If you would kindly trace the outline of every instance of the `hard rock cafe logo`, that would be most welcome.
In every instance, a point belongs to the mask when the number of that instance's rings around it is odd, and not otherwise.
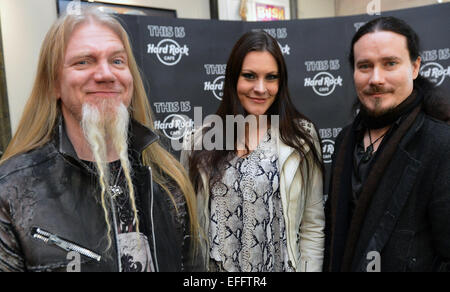
[[[334,152],[335,144],[333,140],[329,139],[323,139],[322,142],[323,161],[325,163],[331,163],[332,161],[332,156]]]
[[[424,77],[431,81],[436,86],[440,86],[443,82],[444,81],[446,76],[450,76],[450,65],[448,68],[444,68],[441,64],[434,62],[430,62],[423,65],[420,70],[420,74]]]
[[[287,43],[284,47],[281,43],[278,42],[278,44],[283,55],[290,55],[290,51],[291,49]]]
[[[342,84],[343,80],[341,76],[339,76],[336,78],[328,72],[319,72],[312,78],[304,78],[304,87],[312,87],[313,91],[318,95],[323,96],[327,96],[333,93],[337,85],[342,87],[343,83]]]
[[[225,76],[219,76],[212,82],[210,81],[204,82],[204,91],[211,91],[216,98],[221,101],[223,97],[223,92]]]
[[[184,55],[189,57],[189,49],[187,45],[181,46],[174,40],[170,39],[162,39],[155,47],[155,44],[148,44],[147,49],[147,53],[156,55],[160,62],[168,66],[172,66],[177,64],[181,59]]]
[[[155,129],[160,130],[171,140],[177,140],[185,136],[188,131],[193,128],[193,121],[186,116],[178,114],[171,114],[165,118],[162,122],[158,120],[154,122]]]

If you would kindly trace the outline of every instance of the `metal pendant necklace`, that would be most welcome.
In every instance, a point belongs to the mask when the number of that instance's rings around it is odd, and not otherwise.
[[[118,184],[120,176],[122,170],[122,166],[120,166],[114,185],[110,186],[109,187],[111,193],[113,198],[114,198],[124,193],[122,189]]]
[[[374,141],[372,143],[371,133],[369,128],[368,132],[370,144],[366,149],[363,155],[363,161],[365,162],[369,161],[372,157],[374,152],[374,144],[381,139],[386,135],[388,131],[387,131],[382,135]]]

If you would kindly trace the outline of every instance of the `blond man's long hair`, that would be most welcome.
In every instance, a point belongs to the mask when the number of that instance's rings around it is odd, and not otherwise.
[[[110,15],[105,14],[93,9],[87,9],[76,15],[67,14],[59,18],[50,29],[45,38],[41,49],[35,82],[18,127],[0,162],[0,164],[10,158],[42,146],[51,140],[60,110],[55,92],[59,73],[62,68],[66,47],[73,31],[79,25],[92,22],[106,26],[113,30],[121,40],[127,53],[129,69],[133,77],[133,96],[129,110],[132,118],[154,131],[151,110],[140,73],[133,54],[127,33],[117,19]],[[194,190],[185,171],[180,163],[158,143],[153,143],[143,151],[142,156],[144,165],[152,167],[154,180],[165,190],[175,205],[175,200],[167,185],[167,176],[176,183],[186,199],[190,223],[191,233],[195,243],[199,233]]]

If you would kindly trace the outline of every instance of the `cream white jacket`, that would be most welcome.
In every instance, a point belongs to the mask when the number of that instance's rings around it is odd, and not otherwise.
[[[310,162],[310,177],[305,177],[308,181],[308,187],[304,184],[302,174],[307,174],[306,161],[300,158],[299,153],[292,148],[286,145],[280,140],[278,131],[272,131],[272,137],[278,139],[277,146],[280,170],[280,192],[287,235],[287,243],[290,265],[296,271],[305,271],[318,272],[322,271],[324,248],[324,229],[325,223],[323,193],[323,178],[321,170],[316,165],[312,163],[313,159],[312,153],[306,144],[304,144],[306,155]],[[202,189],[197,194],[197,203],[199,222],[204,231],[204,238],[208,234],[210,218],[209,211],[209,176],[203,171],[199,171],[202,179]],[[202,146],[201,130],[197,130],[194,134],[186,136],[180,161],[188,171],[188,160],[190,153],[191,145]],[[301,120],[301,124],[313,137],[319,154],[321,152],[317,134],[312,124]],[[206,243],[204,253],[205,264],[209,261],[209,247]]]

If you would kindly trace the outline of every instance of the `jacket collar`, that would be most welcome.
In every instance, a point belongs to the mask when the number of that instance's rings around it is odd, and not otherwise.
[[[129,138],[129,145],[131,149],[141,154],[143,150],[153,143],[159,140],[159,136],[151,130],[133,119],[132,118],[130,123]],[[58,150],[61,154],[69,156],[79,161],[79,159],[73,146],[67,134],[63,117],[61,114],[58,120],[56,138],[56,145]]]
[[[275,136],[278,140],[277,145],[278,149],[279,161],[280,168],[281,167],[285,164],[289,157],[293,154],[298,154],[298,152],[293,148],[283,143],[279,134],[279,130],[275,128],[275,133],[274,138]],[[307,145],[303,139],[301,139],[301,142],[306,155],[310,150],[309,146]],[[299,155],[295,155],[295,159],[297,160],[297,165],[300,160],[300,156]]]

